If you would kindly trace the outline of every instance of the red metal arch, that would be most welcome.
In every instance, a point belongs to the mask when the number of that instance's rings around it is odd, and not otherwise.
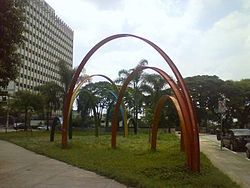
[[[171,100],[175,107],[178,114],[179,119],[180,123],[181,133],[181,150],[183,151],[187,151],[184,149],[188,147],[185,147],[185,145],[188,141],[189,140],[188,136],[186,132],[187,128],[184,122],[184,120],[182,112],[179,104],[177,100],[174,96],[164,95],[160,97],[160,98],[157,102],[155,107],[154,112],[152,124],[152,128],[151,145],[151,149],[154,150],[156,149],[157,136],[159,120],[160,120],[161,112],[162,109],[168,99]]]
[[[106,38],[95,45],[86,55],[81,62],[72,79],[72,81],[67,95],[66,102],[64,108],[63,115],[64,121],[62,131],[62,147],[66,147],[67,145],[67,134],[68,124],[66,120],[67,116],[68,117],[70,101],[71,101],[73,91],[78,78],[84,66],[92,55],[102,46],[108,42],[115,39],[119,38],[128,37],[133,37],[141,40],[145,42],[154,48],[164,59],[170,67],[172,70],[178,82],[179,87],[177,89],[181,94],[182,92],[183,97],[182,99],[185,104],[185,108],[186,113],[185,114],[190,121],[191,123],[190,127],[190,131],[193,133],[192,142],[196,143],[197,147],[194,148],[194,152],[196,156],[196,164],[191,165],[193,166],[197,166],[190,169],[193,171],[199,171],[200,167],[200,159],[199,155],[196,154],[199,153],[199,140],[198,129],[195,111],[194,111],[190,96],[186,85],[180,73],[177,68],[173,62],[162,49],[152,42],[144,38],[135,35],[127,34],[118,34]]]
[[[102,77],[109,81],[112,85],[114,89],[115,89],[118,94],[119,92],[119,90],[115,83],[107,76],[102,74],[94,74],[89,76],[88,76],[77,85],[73,92],[70,103],[69,108],[69,112],[72,108],[73,102],[74,101],[76,97],[79,92],[80,89],[84,83],[88,80],[93,77]],[[124,116],[124,136],[127,137],[128,135],[128,129],[127,118],[127,114],[125,106],[125,105],[122,101],[122,105]],[[69,123],[69,114],[68,112],[67,122]]]
[[[192,128],[192,123],[191,118],[189,115],[188,106],[185,100],[184,99],[183,93],[169,75],[160,69],[153,67],[152,67],[143,66],[136,69],[128,76],[120,90],[119,94],[115,108],[113,117],[112,122],[112,148],[116,148],[116,137],[118,120],[119,106],[120,105],[127,86],[132,79],[135,75],[136,73],[145,69],[150,69],[155,71],[161,75],[168,83],[172,89],[177,100],[180,105],[181,110],[183,115],[185,127],[187,128],[186,133],[188,137],[187,143],[185,143],[187,146],[186,150],[188,158],[187,159],[188,167],[193,171],[199,171],[200,169],[200,165],[198,162],[200,161],[199,144],[200,143],[195,142],[195,133]]]

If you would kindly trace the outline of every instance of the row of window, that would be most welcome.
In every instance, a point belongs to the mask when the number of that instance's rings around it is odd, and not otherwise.
[[[46,77],[50,78],[54,80],[60,81],[60,79],[50,74],[48,74],[44,72],[28,66],[26,65],[22,65],[20,66],[24,69],[40,75]],[[56,71],[54,72],[53,70],[53,72],[58,74],[59,72],[60,71]],[[26,78],[26,75],[25,76]]]
[[[33,32],[32,31],[28,31],[26,32],[30,35],[28,36],[32,36],[38,40],[39,40],[52,48],[54,48],[56,50],[61,51],[59,52],[63,53],[62,51],[56,48],[51,44],[52,42],[58,46],[59,46],[69,53],[72,54],[72,50],[68,50],[74,48],[72,47],[66,47],[62,44],[64,43],[61,43],[56,40],[52,37],[46,34],[45,35],[47,38],[48,39],[47,41],[37,35]],[[39,30],[34,24],[30,23],[35,29]],[[48,41],[51,41],[49,42],[51,43],[47,42]],[[67,45],[69,45],[68,43]],[[71,44],[70,46],[72,46]]]
[[[50,57],[55,57],[53,58],[59,59],[60,57],[54,53],[52,53],[52,50],[48,50],[45,48],[41,46],[35,42],[31,40],[28,40],[29,44],[30,44],[42,51],[50,55]],[[44,43],[55,51],[57,52],[66,59],[67,59],[67,62],[71,62],[72,60],[72,56],[68,55],[64,53],[60,50],[56,48],[44,40],[42,38],[42,40]],[[39,56],[37,57],[41,57],[42,56],[41,55],[33,50],[29,49],[31,50],[26,50],[29,51],[34,55]],[[46,58],[44,55],[42,58],[45,60],[49,61],[49,58]]]
[[[23,74],[21,72],[20,77],[23,78],[33,81],[40,83],[44,83],[45,82],[37,78]],[[59,79],[54,76],[44,73],[40,72],[41,74],[42,75],[46,77],[46,78],[50,78],[54,80],[55,81],[61,82],[60,81],[60,79]]]
[[[65,44],[69,46],[71,48],[73,48],[73,39],[69,39],[69,41],[65,40],[66,39],[62,37],[51,29],[48,27],[44,25],[46,24],[42,24],[43,28],[43,30],[45,30],[49,32],[54,36],[56,37]],[[27,24],[31,25],[31,27],[35,29],[40,32],[40,33],[44,35],[51,40],[53,40],[55,39],[46,34],[46,32],[45,32],[38,28],[40,27],[36,26],[36,24],[34,24],[30,21],[27,21]]]
[[[17,83],[16,85],[23,88],[32,89],[34,90],[34,86],[33,86],[26,84],[21,83]]]
[[[51,57],[53,57],[58,60],[61,59],[63,58],[61,58],[55,54],[52,53],[44,48],[43,48],[39,46],[41,50],[49,54],[50,56],[50,58],[46,57],[47,56],[42,55],[35,51],[27,47],[24,49],[31,54],[32,54],[38,57],[40,59],[38,60],[43,60],[51,63],[52,64],[56,64],[57,62],[51,60]],[[39,66],[43,66],[42,63],[37,62],[39,61],[36,61],[29,57],[22,55],[22,58],[35,64],[38,64]],[[69,67],[70,66],[71,68],[72,64],[68,61],[66,61]],[[48,67],[47,69],[49,69]]]
[[[46,19],[48,18],[46,17],[39,11],[38,10],[35,6],[34,8],[31,4],[29,6],[31,10],[32,10],[38,15],[51,25],[56,27],[55,28],[55,29],[62,33],[64,36],[65,37],[69,39],[70,40],[72,39],[67,35],[64,33],[60,31],[62,31],[58,26],[57,28],[54,22],[53,23],[50,19]],[[37,21],[42,24],[42,22],[39,22],[39,20],[34,17],[36,16],[34,16],[30,13],[27,11],[27,15],[37,20]],[[64,27],[66,27],[69,32],[67,33],[71,32],[69,33],[73,33],[73,32],[68,26],[64,25]],[[54,18],[51,20],[55,21],[56,18],[54,12],[51,16]]]

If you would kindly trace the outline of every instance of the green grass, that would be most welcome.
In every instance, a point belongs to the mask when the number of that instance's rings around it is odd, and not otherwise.
[[[159,187],[239,187],[225,175],[212,165],[205,155],[201,154],[201,173],[193,173],[189,172],[185,165],[185,158],[184,153],[179,151],[179,139],[174,135],[159,132],[158,138],[158,146],[156,152],[151,151],[148,141],[148,134],[141,133],[137,135],[130,135],[127,139],[119,135],[117,141],[118,146],[117,149],[110,149],[110,142],[111,136],[103,134],[97,138],[91,132],[77,132],[73,133],[73,139],[69,141],[69,145],[67,149],[62,149],[60,144],[61,136],[57,133],[54,143],[49,142],[49,133],[45,131],[36,131],[31,134],[30,132],[18,131],[20,132],[0,133],[0,139],[9,141],[28,149],[36,152],[65,162],[97,173],[114,179],[129,186],[150,188]]]

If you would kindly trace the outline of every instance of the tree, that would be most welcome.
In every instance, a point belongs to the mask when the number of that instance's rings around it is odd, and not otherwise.
[[[146,119],[149,124],[149,126],[151,126],[154,109],[157,102],[160,98],[162,95],[171,94],[171,91],[165,87],[167,83],[160,75],[156,74],[144,74],[142,84],[140,88],[141,88],[141,90],[144,94],[144,100],[145,116],[148,116],[143,119]],[[175,109],[173,104],[172,103],[168,101],[163,109],[162,108],[161,116],[159,124],[159,127],[166,127],[167,124],[168,126],[169,127],[173,127],[177,122],[178,124],[178,117]],[[148,117],[152,117],[149,120]],[[151,113],[153,114],[148,114]]]
[[[166,90],[165,85],[166,87],[166,82],[160,75],[156,74],[144,74],[143,77],[142,86],[141,84],[141,89],[148,97],[146,97],[146,101],[145,102],[153,108],[155,107],[155,105],[160,97],[161,96],[165,94],[166,94]]]
[[[47,117],[47,128],[48,130],[49,123],[49,119],[51,119],[52,113],[52,112],[57,110],[61,108],[63,106],[61,105],[63,101],[62,99],[63,97],[63,88],[58,85],[57,83],[53,82],[47,82],[46,84],[38,86],[36,88],[42,95],[44,98]]]
[[[227,119],[230,119],[231,121],[226,123],[232,126],[233,122],[232,121],[233,117],[238,119],[238,123],[237,123],[240,128],[244,128],[250,121],[250,79],[243,79],[245,80],[237,81],[225,81],[225,82],[222,88],[223,92],[223,93],[227,99],[227,111],[226,116],[227,114]]]
[[[30,120],[29,114],[32,112],[39,112],[42,108],[43,110],[43,104],[44,104],[42,96],[38,94],[32,93],[28,91],[18,91],[15,95],[11,105],[13,109],[18,110],[21,112],[24,112],[25,116],[25,130],[29,124]]]
[[[80,91],[78,101],[77,99],[78,105],[78,111],[81,111],[82,118],[86,121],[89,117],[89,116],[92,111],[95,119],[96,136],[98,136],[98,127],[100,127],[100,123],[102,119],[104,109],[108,109],[113,100],[114,100],[112,94],[114,92],[114,88],[113,87],[110,83],[106,82],[99,82],[95,83],[91,83],[87,85]]]
[[[58,68],[59,66],[59,71],[60,79],[62,84],[63,96],[63,104],[62,108],[63,110],[64,106],[67,94],[68,91],[73,77],[76,71],[76,69],[73,69],[67,65],[67,62],[63,60],[60,60],[57,64]],[[86,78],[89,75],[84,74],[85,70],[83,70],[79,77],[77,81],[78,83]]]
[[[132,100],[133,106],[131,110],[132,110],[134,122],[134,133],[137,134],[138,122],[138,114],[142,112],[141,110],[142,104],[142,95],[140,91],[140,86],[143,75],[143,72],[141,71],[137,73],[131,81],[129,85],[132,86],[133,90],[133,93],[131,98],[129,99]],[[147,65],[148,63],[148,61],[144,59],[142,60],[141,60],[135,68],[127,70],[124,69],[119,71],[118,74],[118,79],[114,82],[118,83],[123,84],[126,79],[136,68]]]
[[[64,98],[66,98],[66,95],[68,90],[73,76],[75,72],[75,69],[73,69],[67,65],[66,61],[62,60],[60,60],[57,64],[59,68],[59,73],[61,82],[63,86]]]
[[[196,109],[198,121],[200,126],[202,126],[207,127],[207,123],[209,119],[214,121],[218,121],[219,116],[216,113],[216,112],[218,108],[218,100],[220,100],[223,94],[222,87],[224,83],[224,81],[220,79],[216,76],[200,75],[196,76],[190,77],[185,78],[185,81],[189,89],[194,105]]]
[[[24,23],[26,19],[25,14],[25,8],[26,0],[0,0],[0,39],[0,88],[7,88],[9,81],[13,81],[17,78],[19,71],[20,64],[22,63],[20,55],[17,53],[17,49],[23,45],[25,38],[23,34],[25,30]]]

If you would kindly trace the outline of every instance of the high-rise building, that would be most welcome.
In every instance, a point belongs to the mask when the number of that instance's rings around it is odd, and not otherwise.
[[[49,6],[44,0],[29,0],[26,9],[26,14],[27,20],[25,24],[27,30],[24,34],[27,39],[24,46],[19,49],[23,62],[22,66],[20,68],[20,72],[18,77],[15,82],[11,82],[8,87],[8,93],[14,93],[20,90],[26,89],[27,90],[33,91],[36,86],[43,84],[49,81],[54,81],[60,84],[59,70],[57,64],[60,60],[64,60],[70,68],[72,67],[73,61],[73,30],[62,21],[55,13],[54,9]]]

